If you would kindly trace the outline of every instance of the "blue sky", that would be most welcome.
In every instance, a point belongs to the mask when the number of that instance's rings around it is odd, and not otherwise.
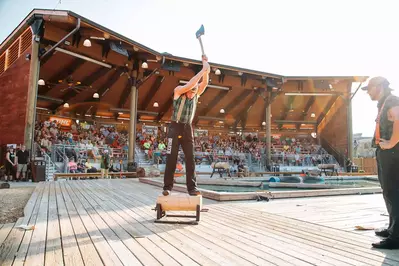
[[[205,51],[211,62],[215,62],[285,75],[383,75],[389,79],[393,88],[399,89],[399,37],[398,33],[399,17],[396,13],[399,4],[394,1],[377,1],[359,0],[343,1],[277,0],[273,1],[263,0],[230,1],[226,0],[211,1],[171,0],[60,0],[26,0],[0,0],[0,42],[4,40],[8,35],[33,8],[64,9],[73,11],[158,51],[191,58],[200,58],[200,49],[194,33],[202,23],[207,30],[204,39]],[[376,114],[376,103],[371,102],[366,93],[358,92],[353,103],[353,132],[369,136],[373,135],[374,121]]]

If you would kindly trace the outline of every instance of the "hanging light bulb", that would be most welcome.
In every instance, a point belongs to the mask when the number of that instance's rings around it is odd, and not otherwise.
[[[265,123],[267,122],[263,121],[262,124],[264,126],[267,124]]]
[[[67,102],[62,106],[65,108],[69,108],[69,104]]]
[[[311,113],[311,117],[314,118],[316,116],[315,113]]]
[[[220,113],[223,114],[225,113],[225,110],[224,109],[220,109]]]
[[[93,94],[93,98],[98,99],[99,98],[99,94],[97,92]]]
[[[142,68],[145,69],[149,68],[148,67],[148,66],[147,62],[143,62],[142,64]]]
[[[153,107],[159,107],[159,106],[158,102],[154,102]]]
[[[218,69],[216,69],[215,72],[216,75],[220,75],[221,73],[222,72]]]
[[[76,124],[79,124],[79,120],[76,120]]]
[[[88,39],[87,39],[83,42],[83,46],[87,47],[91,47],[91,41]]]
[[[45,85],[45,81],[43,79],[39,79],[38,81],[38,85],[43,86]]]

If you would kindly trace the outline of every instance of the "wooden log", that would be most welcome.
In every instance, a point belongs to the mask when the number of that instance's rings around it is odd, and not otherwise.
[[[162,210],[163,211],[196,211],[197,205],[199,205],[201,210],[202,208],[202,195],[196,196],[191,196],[187,194],[178,194],[180,195],[159,196],[157,199],[157,203],[161,204]]]
[[[84,177],[101,177],[101,173],[99,172],[95,172],[97,173],[55,173],[54,176],[54,180],[56,180],[62,178],[70,178],[75,177],[79,178]],[[109,172],[108,175],[111,176],[118,176],[120,175],[125,176],[135,176],[138,174],[135,172]]]
[[[234,186],[254,187],[259,187],[263,185],[262,181],[257,182],[253,181],[248,181],[230,180],[220,179],[222,180],[214,179],[215,180],[205,179],[198,178],[197,180],[197,184],[200,185],[215,185]],[[181,184],[186,184],[186,182],[185,178],[176,178],[174,183]]]

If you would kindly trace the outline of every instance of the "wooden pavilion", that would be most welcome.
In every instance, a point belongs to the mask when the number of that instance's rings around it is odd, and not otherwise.
[[[159,125],[169,122],[172,109],[172,92],[177,85],[183,84],[202,68],[201,61],[160,53],[70,11],[34,9],[0,45],[0,89],[3,100],[0,104],[0,145],[11,143],[24,143],[31,148],[35,114],[66,116],[73,119],[92,120],[113,123],[129,122],[129,163],[134,161],[134,142],[137,124]],[[317,137],[323,147],[341,162],[352,157],[351,87],[353,82],[364,81],[367,77],[348,76],[344,77],[297,77],[280,75],[215,63],[211,63],[210,84],[201,98],[194,122],[197,128],[223,132],[260,132],[265,136],[269,148],[272,134],[308,135],[317,131]]]

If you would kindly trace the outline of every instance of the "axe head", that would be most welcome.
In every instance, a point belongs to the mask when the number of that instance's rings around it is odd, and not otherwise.
[[[200,28],[196,33],[196,38],[198,38],[202,36],[203,34],[204,36],[205,31],[204,27],[202,24]]]

